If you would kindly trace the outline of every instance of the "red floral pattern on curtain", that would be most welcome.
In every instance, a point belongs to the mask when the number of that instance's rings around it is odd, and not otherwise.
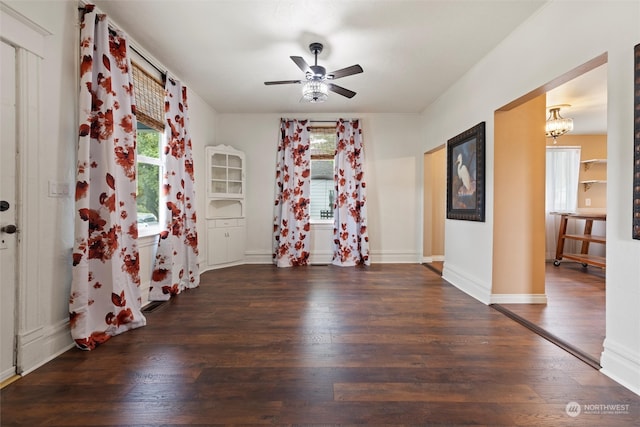
[[[162,196],[166,209],[160,213],[160,221],[166,225],[160,235],[151,279],[150,300],[159,301],[166,300],[184,290],[199,286],[200,278],[198,259],[198,238],[196,224],[195,186],[192,147],[188,124],[187,88],[178,81],[168,78],[165,87],[165,132],[166,136],[162,154],[162,159],[165,170],[163,176]]]
[[[332,264],[342,266],[351,266],[359,264],[369,265],[369,242],[367,226],[366,185],[364,178],[364,152],[362,138],[362,132],[359,120],[345,121],[341,119],[337,123],[337,143],[335,159],[335,172],[334,176],[336,193],[336,198],[334,206],[334,239],[333,246],[334,254]]]
[[[274,211],[274,227],[273,231],[274,243],[274,263],[279,267],[286,267],[304,265],[308,264],[310,253],[310,137],[308,125],[308,120],[291,120],[281,119],[280,128],[280,138],[277,155],[276,182],[276,195]]]
[[[106,16],[95,12],[93,5],[86,5],[81,25],[81,49],[79,109],[79,130],[75,201],[75,240],[73,253],[72,284],[69,304],[71,334],[78,348],[90,350],[117,334],[147,324],[141,310],[139,264],[137,242],[136,169],[136,123],[130,63],[127,42],[123,35],[110,33]]]

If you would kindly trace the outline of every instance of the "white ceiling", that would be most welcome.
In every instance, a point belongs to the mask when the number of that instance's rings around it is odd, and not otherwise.
[[[604,64],[552,90],[547,93],[547,106],[570,104],[567,108],[561,108],[560,113],[563,117],[572,118],[574,122],[574,129],[571,134],[605,134],[607,129],[607,65]]]
[[[94,0],[95,4],[141,48],[183,81],[219,113],[285,113],[308,112],[416,113],[422,111],[510,33],[544,4],[544,0],[270,0],[109,0]],[[311,65],[314,59],[307,46],[316,40],[326,45],[317,62],[331,71],[359,63],[365,72],[336,80],[336,84],[357,92],[354,98],[348,99],[331,92],[324,104],[300,103],[301,85],[264,86],[263,81],[300,79],[304,75],[288,56],[302,56]]]
[[[95,0],[94,4],[135,41],[135,46],[183,81],[219,113],[305,113],[309,112],[350,113],[417,113],[422,111],[517,27],[544,5],[544,0],[202,0]],[[547,105],[570,104],[561,114],[574,119],[574,134],[606,133],[606,64],[549,92]],[[337,79],[336,84],[358,92],[354,98],[348,99],[331,92],[327,101],[321,104],[300,103],[301,85],[264,86],[263,81],[301,79],[304,75],[289,57],[302,56],[311,65],[314,59],[307,46],[317,40],[325,46],[317,61],[331,71],[360,63],[365,73]]]

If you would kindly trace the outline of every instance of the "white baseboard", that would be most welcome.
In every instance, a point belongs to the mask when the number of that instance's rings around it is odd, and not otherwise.
[[[487,305],[491,303],[491,288],[490,284],[486,285],[481,283],[481,281],[466,275],[455,269],[455,267],[445,264],[443,271],[442,278],[444,279],[454,286],[481,302]]]
[[[420,263],[420,258],[418,253],[414,251],[376,251],[370,250],[370,257],[371,263],[378,263],[382,264],[387,263],[408,263],[413,264]]]
[[[19,357],[17,369],[19,375],[25,375],[29,373],[65,352],[74,346],[73,340],[71,338],[68,318],[53,325],[37,328],[30,331],[19,333],[17,337],[18,341],[18,353]]]
[[[600,363],[603,368],[599,371],[640,396],[640,353],[636,352],[626,347],[621,346],[614,342],[610,338],[606,338],[603,345],[604,349],[601,355]]]
[[[11,367],[1,372],[0,373],[0,383],[1,383],[16,375],[15,368],[13,367]]]
[[[245,264],[273,264],[273,259],[271,252],[257,251],[245,251]]]
[[[547,304],[547,298],[546,294],[492,294],[490,298],[490,304]]]
[[[419,263],[419,256],[416,252],[386,251],[370,251],[370,255],[371,263]],[[252,252],[249,251],[245,253],[245,264],[270,264],[273,262],[271,252],[268,253],[256,251]],[[322,252],[311,256],[311,264],[327,264],[331,263],[332,257],[332,252],[322,251]]]
[[[207,271],[212,270],[235,266],[240,265],[246,264],[245,260],[241,260],[239,261],[231,262],[227,263],[217,264],[216,265],[200,266],[200,273],[203,273]]]

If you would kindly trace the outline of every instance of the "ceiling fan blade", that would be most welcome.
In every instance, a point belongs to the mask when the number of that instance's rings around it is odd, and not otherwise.
[[[301,82],[301,80],[285,80],[283,81],[272,81],[264,82],[265,85],[271,85],[290,84],[300,84]]]
[[[357,64],[352,66],[337,70],[330,73],[328,73],[328,77],[333,75],[333,79],[336,79],[344,77],[355,74],[362,73],[363,71],[362,67]]]
[[[304,73],[311,72],[311,70],[309,66],[303,58],[298,56],[290,56],[290,57],[293,61]]]
[[[328,86],[329,90],[339,94],[348,98],[351,98],[356,95],[356,92],[354,92],[350,90],[334,84],[329,82]]]

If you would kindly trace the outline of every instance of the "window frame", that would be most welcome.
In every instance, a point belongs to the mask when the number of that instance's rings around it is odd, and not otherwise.
[[[144,164],[158,167],[158,178],[157,182],[158,200],[158,224],[151,226],[140,227],[140,223],[138,223],[138,235],[141,237],[152,235],[159,234],[162,229],[161,224],[165,223],[162,217],[162,182],[165,168],[162,162],[162,153],[161,151],[164,144],[165,133],[152,128],[147,129],[136,129],[136,139],[138,136],[138,131],[143,130],[149,130],[157,132],[159,134],[158,143],[158,153],[159,157],[156,158],[144,155],[137,154],[136,163],[136,177],[139,178],[140,164]],[[141,121],[142,125],[148,126]],[[136,197],[139,196],[137,192]]]
[[[157,217],[158,225],[140,227],[138,222],[138,233],[139,237],[149,236],[159,234],[165,222],[163,204],[162,183],[165,170],[162,160],[162,150],[165,143],[164,92],[164,76],[148,65],[144,58],[135,56],[131,63],[134,85],[134,92],[136,96],[136,120],[138,124],[136,128],[136,167],[137,179],[139,179],[140,165],[158,166],[158,173],[157,192],[158,196]],[[157,150],[158,158],[139,154],[138,136],[140,131],[153,131],[159,133]]]
[[[331,175],[335,175],[335,150],[337,145],[337,137],[335,137],[335,126],[312,126],[309,128],[310,136],[316,131],[321,130],[324,135],[328,129],[334,134],[334,148],[333,146],[334,153],[332,154],[327,153],[311,154],[310,163],[310,169],[313,169],[313,161],[331,161],[333,174]],[[330,218],[323,218],[313,217],[310,210],[310,224],[334,224],[333,210]],[[333,186],[335,189],[335,176],[332,179]],[[310,180],[313,181],[312,174]]]

